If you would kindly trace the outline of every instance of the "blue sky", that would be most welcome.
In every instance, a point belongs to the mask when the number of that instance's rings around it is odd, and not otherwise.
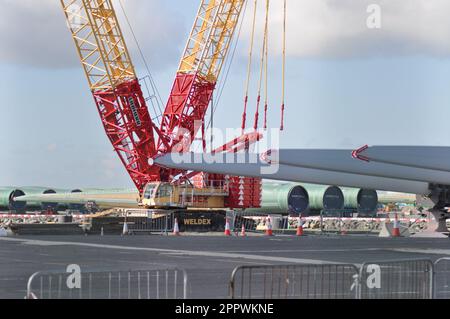
[[[386,5],[383,29],[367,31],[364,25],[367,14],[363,9],[367,3],[379,3],[384,10],[385,1],[340,1],[341,7],[336,8],[336,1],[315,0],[314,4],[308,0],[290,0],[288,50],[286,130],[282,133],[281,146],[288,148],[355,148],[365,144],[450,145],[450,134],[446,126],[450,113],[450,39],[448,22],[437,18],[434,13],[449,6],[444,2],[436,0],[436,7],[423,7],[422,0],[393,0],[394,5]],[[88,187],[129,187],[131,183],[106,138],[59,7],[59,1],[43,1],[46,11],[27,0],[0,0],[0,5],[8,15],[10,29],[0,22],[0,92],[0,185],[44,185],[69,188]],[[133,23],[164,100],[167,96],[197,8],[197,0],[177,0],[163,1],[123,0]],[[248,31],[245,27],[216,116],[218,127],[239,127],[242,113]],[[269,70],[270,92],[270,126],[278,128],[280,99],[279,28],[279,8],[275,6],[271,36],[273,52]],[[254,110],[256,90],[254,77],[250,97],[250,119]],[[140,75],[145,75],[133,43],[129,41]],[[330,15],[332,9],[337,11],[335,20],[326,20],[332,30],[328,30],[320,20]],[[413,11],[407,18],[397,15],[402,5]],[[18,18],[25,13],[31,17],[27,29]],[[414,11],[421,19],[409,20]],[[29,41],[25,41],[31,30],[35,33]],[[419,14],[428,10],[434,14]],[[433,21],[434,28],[427,21]]]

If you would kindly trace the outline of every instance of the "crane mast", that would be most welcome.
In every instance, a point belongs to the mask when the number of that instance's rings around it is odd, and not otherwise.
[[[114,148],[137,188],[141,191],[149,180],[159,179],[159,168],[149,165],[148,161],[156,152],[155,148],[154,125],[148,112],[147,106],[126,44],[111,0],[60,0],[85,73],[106,133]]]
[[[204,119],[224,63],[244,5],[246,0],[202,0],[179,67],[163,116],[161,126],[161,133],[157,149],[161,153],[188,151],[193,140],[204,123]]]

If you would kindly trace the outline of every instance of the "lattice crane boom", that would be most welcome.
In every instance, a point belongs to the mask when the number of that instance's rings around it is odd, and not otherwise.
[[[149,180],[159,180],[159,168],[149,165],[148,161],[156,152],[155,148],[154,125],[148,112],[147,106],[126,44],[111,0],[60,0],[85,73],[106,133],[120,159],[140,192]]]
[[[177,73],[175,81],[164,112],[160,129],[161,133],[157,148],[159,153],[188,151],[194,138],[202,127],[204,128],[204,119],[225,60],[242,11],[246,0],[202,0]]]

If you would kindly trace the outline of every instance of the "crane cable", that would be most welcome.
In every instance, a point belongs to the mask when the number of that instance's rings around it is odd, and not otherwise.
[[[267,51],[266,48],[267,48],[267,44],[268,36],[267,37],[268,29],[269,8],[269,4],[270,0],[266,0],[266,13],[265,24],[263,42],[261,57],[260,66],[260,70],[259,83],[257,101],[254,124],[254,130],[258,130],[259,114],[259,109],[261,98],[261,91],[264,72],[265,66],[265,59]]]
[[[266,24],[265,41],[266,45],[265,46],[265,64],[264,68],[265,78],[265,97],[264,116],[264,125],[263,127],[265,131],[267,128],[267,120],[268,100],[268,56],[269,36],[269,0],[267,0],[267,7]]]
[[[285,101],[285,89],[286,67],[286,31],[287,9],[287,0],[284,0],[283,25],[283,51],[282,56],[283,54],[282,61],[282,95],[281,116],[281,122],[280,131],[284,131],[284,123]]]
[[[234,41],[234,47],[231,56],[231,58],[229,54],[227,55],[224,69],[226,69],[225,76],[220,78],[219,84],[217,87],[218,96],[216,104],[214,110],[217,110],[220,101],[226,85],[230,72],[231,68],[233,64],[237,49],[242,31],[244,19],[246,14],[248,2],[246,0],[243,14],[244,18],[242,18],[236,39]],[[227,63],[228,65],[227,67],[226,65]],[[209,124],[208,127],[209,129]]]
[[[246,0],[245,4],[244,9],[241,20],[237,35],[234,41],[234,47],[232,51],[231,56],[228,54],[225,60],[224,70],[226,69],[225,75],[220,79],[216,90],[217,96],[215,103],[212,108],[212,117],[217,110],[220,105],[221,99],[228,79],[230,72],[232,66],[234,61],[237,49],[242,32],[244,19],[246,15],[248,3]],[[205,129],[210,129],[213,123],[211,117]],[[197,150],[199,147],[194,148]]]
[[[138,40],[131,23],[125,10],[122,0],[118,0],[119,3],[133,38],[139,52],[141,58],[148,73],[150,81],[150,84],[155,94],[156,99],[156,103],[160,114],[156,114],[156,117],[159,121],[163,114],[162,107],[163,104],[160,93],[153,78],[151,71],[150,73],[150,68]],[[156,113],[156,110],[154,106],[153,106],[155,113]]]
[[[243,114],[242,117],[242,133],[243,135],[246,128],[247,107],[248,103],[248,95],[250,82],[252,63],[253,53],[254,41],[256,22],[257,8],[257,4],[258,0],[254,0],[254,10],[252,26],[251,39],[249,51],[249,58],[247,72],[247,76],[245,89],[244,108]]]

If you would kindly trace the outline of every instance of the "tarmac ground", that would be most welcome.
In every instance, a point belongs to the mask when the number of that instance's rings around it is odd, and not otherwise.
[[[228,298],[230,277],[234,268],[243,265],[268,265],[334,263],[347,263],[359,265],[365,262],[411,259],[428,259],[435,260],[442,257],[450,257],[450,239],[409,238],[380,238],[373,236],[309,236],[303,237],[285,236],[265,237],[261,236],[237,237],[209,236],[141,236],[25,236],[0,238],[0,299],[23,299],[26,294],[27,280],[36,271],[65,271],[68,264],[78,264],[83,271],[113,271],[159,269],[175,267],[185,269],[188,275],[188,298]]]

